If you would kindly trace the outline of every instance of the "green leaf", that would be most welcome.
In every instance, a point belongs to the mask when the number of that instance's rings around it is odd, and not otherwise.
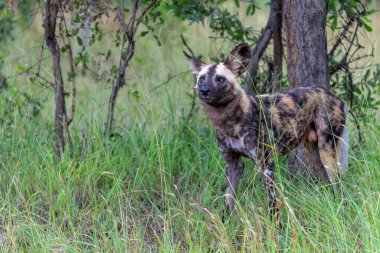
[[[72,36],[76,36],[79,32],[79,29],[76,28],[72,30]]]
[[[160,13],[163,13],[166,9],[166,5],[167,1],[165,0],[161,0],[163,1],[159,1],[159,4],[157,8]]]
[[[78,66],[81,61],[81,57],[80,56],[76,56],[78,57],[75,57],[74,62],[76,67],[77,66]]]
[[[250,11],[252,7],[253,6],[249,5],[246,10],[246,15],[249,16],[250,15]]]
[[[107,51],[106,57],[107,61],[110,57],[112,52],[110,49]]]
[[[327,1],[328,3],[328,9],[331,11],[336,11],[336,9],[335,0],[329,0]]]
[[[31,83],[31,84],[35,84],[36,80],[36,77],[30,77],[29,80]]]
[[[23,66],[17,64],[16,66],[15,64],[15,68],[17,72],[20,72],[25,71],[26,68]]]
[[[81,19],[78,13],[75,13],[73,16],[72,21],[75,23],[79,23]]]
[[[83,46],[83,42],[80,36],[77,36],[77,41],[80,46]]]
[[[140,34],[141,38],[142,37],[146,36],[149,32],[150,31],[142,31]]]
[[[153,36],[155,39],[159,47],[160,46],[162,45],[157,35],[153,34]]]
[[[88,52],[85,52],[83,55],[82,59],[83,63],[87,64],[90,60],[90,57]]]
[[[376,12],[376,10],[375,9],[371,9],[366,12],[366,16],[372,15],[372,14]]]
[[[366,31],[371,32],[373,31],[372,27],[366,23],[363,22],[364,27]]]
[[[101,41],[103,37],[103,32],[100,31],[97,38],[98,41]]]
[[[134,91],[130,93],[134,99],[138,102],[140,102],[141,98],[141,96],[139,92],[138,91]]]
[[[337,26],[337,19],[338,21],[337,16],[334,16],[333,21],[331,28],[333,31],[336,30]]]

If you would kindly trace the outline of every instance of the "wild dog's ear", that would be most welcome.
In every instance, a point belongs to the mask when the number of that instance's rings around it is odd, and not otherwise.
[[[237,76],[239,76],[245,72],[250,61],[251,57],[251,51],[250,46],[246,43],[242,43],[238,45],[230,52],[230,53],[225,61],[224,60],[224,65],[228,68]]]
[[[188,63],[192,71],[195,75],[198,75],[202,68],[202,67],[206,65],[199,59],[195,57],[191,56],[184,51],[183,52],[186,57],[188,61]]]

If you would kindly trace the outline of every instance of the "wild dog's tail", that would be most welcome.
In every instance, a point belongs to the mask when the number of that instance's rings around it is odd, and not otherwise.
[[[339,150],[340,155],[339,157],[340,165],[342,172],[346,172],[348,167],[348,159],[349,143],[349,139],[348,132],[347,121],[344,126],[344,129],[342,134],[340,137],[340,142],[341,142],[339,146],[340,150]],[[347,116],[348,112],[346,104],[344,107],[344,113],[347,118]]]

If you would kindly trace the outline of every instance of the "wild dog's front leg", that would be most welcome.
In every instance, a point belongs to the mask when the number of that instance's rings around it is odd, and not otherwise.
[[[273,161],[271,157],[270,156],[266,156],[266,158],[264,158],[258,159],[257,164],[260,174],[261,174],[265,189],[268,198],[269,204],[269,209],[271,218],[278,212],[276,204],[276,196],[275,185],[274,170],[275,166]]]
[[[234,207],[234,203],[236,195],[236,193],[239,181],[244,169],[244,165],[240,158],[240,156],[234,153],[227,151],[222,151],[223,158],[225,162],[226,166],[226,186],[225,199],[225,203],[229,211],[232,212]]]

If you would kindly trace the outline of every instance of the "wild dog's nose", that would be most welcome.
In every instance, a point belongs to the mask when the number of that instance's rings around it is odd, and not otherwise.
[[[200,91],[201,95],[206,96],[210,93],[210,89],[208,87],[204,86],[203,85],[200,89]]]

